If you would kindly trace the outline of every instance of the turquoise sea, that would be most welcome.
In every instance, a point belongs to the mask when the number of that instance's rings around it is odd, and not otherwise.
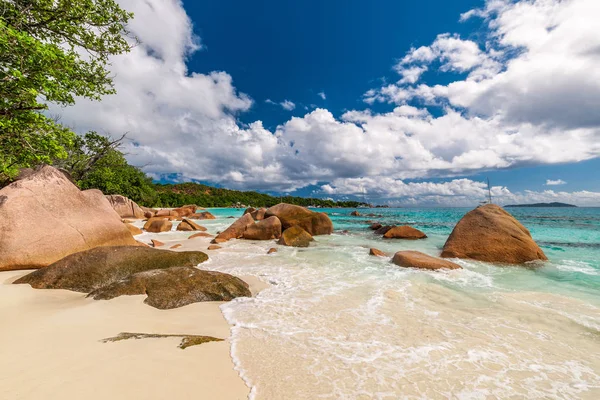
[[[256,275],[272,285],[254,298],[237,300],[223,305],[224,314],[232,326],[232,356],[238,370],[252,390],[252,399],[358,399],[445,398],[474,399],[503,398],[600,399],[600,208],[511,208],[507,209],[529,229],[548,257],[548,262],[531,264],[526,267],[504,266],[474,261],[456,260],[465,269],[453,271],[421,271],[399,268],[384,258],[368,256],[368,248],[375,247],[392,255],[395,251],[415,249],[437,256],[454,226],[469,209],[457,208],[358,209],[362,217],[350,217],[351,209],[320,209],[334,220],[334,235],[317,237],[315,245],[307,249],[280,248],[276,254],[266,256],[266,250],[275,244],[268,242],[230,241],[203,267],[241,275]],[[418,241],[384,240],[369,230],[367,221],[376,221],[385,225],[408,224],[426,232],[428,239]],[[244,210],[212,209],[219,218],[206,224],[210,231],[222,230],[233,221],[226,216],[240,216]]]

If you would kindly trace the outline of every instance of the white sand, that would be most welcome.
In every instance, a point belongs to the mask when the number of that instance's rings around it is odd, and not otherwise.
[[[122,332],[170,334],[194,334],[228,338],[230,328],[219,310],[220,302],[198,303],[172,310],[159,310],[143,304],[144,296],[125,296],[108,301],[87,300],[84,294],[61,290],[36,290],[27,285],[11,285],[13,281],[29,271],[0,272],[0,399],[236,399],[246,399],[249,391],[233,368],[228,341],[207,343],[182,350],[177,347],[181,338],[144,339],[102,343],[101,339],[115,336]],[[266,286],[257,279],[246,278],[255,292]],[[182,250],[188,250],[192,247],[204,247],[208,240],[195,243],[193,238]]]

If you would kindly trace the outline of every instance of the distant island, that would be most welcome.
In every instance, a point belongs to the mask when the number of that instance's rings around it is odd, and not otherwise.
[[[571,207],[569,208],[578,207],[575,205],[564,203],[557,202],[553,202],[551,203],[543,203],[527,204],[507,205],[504,207],[561,207],[566,208]]]

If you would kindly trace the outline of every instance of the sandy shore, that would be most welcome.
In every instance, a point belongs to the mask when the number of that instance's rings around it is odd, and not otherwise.
[[[219,308],[220,302],[198,303],[172,310],[159,310],[143,304],[144,296],[125,296],[108,301],[97,301],[86,298],[84,294],[61,290],[34,290],[28,285],[11,285],[14,280],[28,273],[28,271],[13,271],[0,273],[0,375],[0,399],[247,399],[249,390],[233,368],[229,341],[207,343],[182,350],[178,348],[179,338],[144,339],[102,343],[102,339],[115,336],[122,332],[205,335],[228,339],[230,329]],[[206,249],[208,239],[193,239],[188,241],[173,241],[168,244],[185,243],[179,250]],[[263,282],[251,277],[241,277],[249,283],[254,294],[266,286]]]

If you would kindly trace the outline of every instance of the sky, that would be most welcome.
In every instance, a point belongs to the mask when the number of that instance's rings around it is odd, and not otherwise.
[[[597,33],[600,0],[467,0],[375,1],[341,0],[289,2],[276,1],[118,0],[122,7],[136,14],[128,28],[141,42],[130,53],[110,59],[117,93],[96,102],[78,98],[76,105],[67,108],[51,107],[51,112],[61,115],[61,121],[81,133],[92,130],[115,137],[128,132],[127,159],[159,181],[195,181],[228,188],[337,199],[365,199],[373,203],[406,206],[472,206],[484,199],[489,177],[495,201],[501,204],[560,201],[585,206],[600,206],[600,37]]]

